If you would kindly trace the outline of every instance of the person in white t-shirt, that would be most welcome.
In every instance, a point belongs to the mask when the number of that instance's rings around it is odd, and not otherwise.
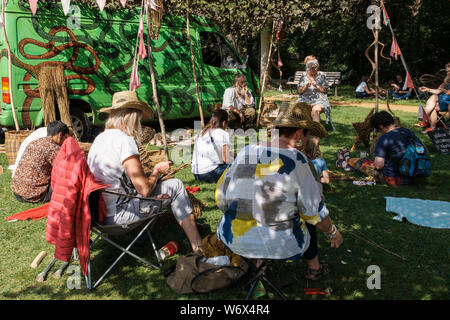
[[[367,83],[368,79],[368,77],[364,75],[361,79],[360,82],[355,91],[356,98],[365,98],[374,97],[376,93],[374,89],[369,87]]]
[[[168,194],[170,198],[162,202],[162,206],[170,206],[175,218],[183,229],[191,244],[193,252],[202,251],[202,242],[192,213],[193,209],[184,185],[179,179],[170,179],[163,181],[158,181],[161,174],[167,174],[170,168],[170,162],[166,161],[156,164],[153,171],[149,175],[145,174],[141,163],[137,144],[141,131],[141,120],[150,118],[154,115],[151,107],[146,103],[138,100],[136,92],[130,91],[114,93],[112,107],[100,109],[100,112],[109,113],[105,126],[105,131],[98,135],[91,146],[87,159],[90,170],[100,182],[110,185],[109,190],[134,196],[139,194],[142,198],[162,194]],[[104,221],[105,225],[131,223],[147,217],[150,213],[160,210],[161,202],[113,195],[104,193],[103,195],[107,208],[107,215]]]
[[[217,182],[225,169],[232,160],[229,151],[229,134],[226,130],[228,121],[228,112],[222,109],[219,109],[214,112],[208,124],[203,129],[199,136],[195,141],[194,148],[194,152],[192,162],[192,172],[197,180],[213,183]]]

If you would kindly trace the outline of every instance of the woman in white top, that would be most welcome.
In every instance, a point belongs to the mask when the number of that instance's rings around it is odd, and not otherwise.
[[[225,169],[228,167],[227,163],[231,162],[231,157],[229,154],[229,135],[226,130],[228,122],[228,112],[222,109],[219,109],[214,112],[208,124],[203,129],[201,133],[194,143],[194,152],[192,162],[192,172],[197,180],[213,183],[217,182]]]
[[[375,91],[373,88],[369,88],[367,84],[368,78],[367,76],[362,76],[360,82],[355,91],[356,98],[363,98],[370,97],[374,97],[376,92]]]
[[[149,176],[145,174],[140,160],[137,142],[141,133],[141,121],[143,117],[151,118],[153,114],[151,107],[146,103],[138,100],[136,93],[132,91],[114,93],[112,107],[99,110],[109,114],[105,127],[105,131],[98,135],[91,146],[88,156],[88,164],[95,177],[103,183],[110,185],[109,190],[131,195],[139,195],[143,197],[154,196],[160,194],[168,194],[171,198],[162,202],[162,206],[170,206],[175,217],[187,236],[194,252],[202,249],[201,238],[196,226],[189,197],[182,182],[177,179],[169,179],[165,181],[159,181],[160,175],[168,173],[170,166],[170,162],[161,162],[155,165],[154,169]],[[137,198],[124,197],[105,193],[103,195],[107,208],[107,215],[103,224],[127,224],[145,218],[151,213],[160,210],[161,201],[141,200]]]

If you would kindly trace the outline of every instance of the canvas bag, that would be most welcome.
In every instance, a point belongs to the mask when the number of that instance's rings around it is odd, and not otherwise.
[[[408,136],[408,145],[405,153],[401,159],[399,165],[399,171],[401,175],[408,177],[428,177],[431,172],[431,164],[425,146],[421,142],[416,140],[413,136]]]
[[[239,267],[235,267],[231,265],[218,266],[200,261],[204,258],[201,254],[190,254],[188,255],[179,257],[174,271],[167,276],[166,281],[171,288],[177,293],[181,294],[194,293],[206,293],[227,287],[244,275],[248,270],[248,265],[243,258]]]

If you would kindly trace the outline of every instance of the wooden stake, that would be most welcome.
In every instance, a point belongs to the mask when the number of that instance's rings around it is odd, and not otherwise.
[[[203,112],[200,97],[198,87],[197,77],[196,73],[195,60],[193,48],[193,44],[192,40],[190,36],[190,21],[189,23],[190,9],[189,0],[187,0],[187,36],[189,40],[190,43],[191,59],[193,71],[193,74],[195,86],[197,101],[199,109],[200,116],[202,128],[205,126]]]
[[[11,74],[12,76],[11,63],[12,65],[11,56],[11,52],[9,43],[6,32],[5,10],[5,2],[6,1],[2,0],[2,12],[3,28],[4,36],[7,47],[8,56],[8,60],[9,84],[11,104],[11,108],[16,131],[19,131],[19,127],[16,113],[15,109],[13,93],[12,90],[13,86],[11,82],[12,79]]]
[[[261,108],[263,100],[263,94],[264,92],[266,79],[267,73],[268,68],[270,64],[271,54],[272,49],[273,45],[273,36],[275,25],[275,21],[274,21],[270,40],[270,44],[268,58],[265,70],[264,69],[263,82],[261,88],[261,93],[259,105],[258,110],[257,122],[256,124],[258,128],[260,124],[261,112],[262,112]]]
[[[153,100],[155,104],[157,110],[158,118],[161,129],[161,131],[164,147],[166,161],[169,161],[168,148],[166,138],[165,127],[159,102],[157,94],[157,87],[155,74],[153,66],[152,52],[151,39],[150,35],[151,33],[151,24],[149,6],[146,1],[145,6],[147,22],[147,37],[148,55],[149,65],[151,77],[152,86]]]

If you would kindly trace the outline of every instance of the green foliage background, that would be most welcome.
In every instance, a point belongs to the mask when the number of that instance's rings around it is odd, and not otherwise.
[[[284,36],[278,45],[284,65],[281,69],[285,80],[297,70],[305,68],[301,63],[306,55],[313,54],[318,57],[323,71],[341,71],[343,83],[356,85],[363,73],[370,74],[372,69],[369,62],[364,55],[364,51],[374,40],[372,33],[366,26],[366,21],[369,15],[365,12],[370,4],[380,5],[380,1],[372,0],[351,0],[347,1],[329,0],[314,0],[303,1],[285,0],[281,1],[263,0],[232,1],[224,0],[189,0],[191,13],[205,16],[217,24],[219,28],[238,48],[242,54],[249,54],[251,66],[258,72],[260,51],[259,44],[259,32],[264,28],[270,28],[273,20],[284,20]],[[447,46],[450,35],[450,1],[446,0],[425,1],[421,0],[385,0],[385,4],[400,47],[416,83],[422,74],[436,74],[449,59]],[[397,73],[404,74],[400,60],[390,62],[380,59],[380,80],[387,83]],[[164,12],[185,16],[188,1],[164,0]],[[389,28],[383,25],[378,39],[386,45],[384,55],[389,56],[391,37]],[[106,8],[110,10],[121,8],[120,1],[107,1]],[[84,3],[97,7],[96,0],[72,0],[73,3]],[[141,0],[127,0],[127,6],[137,6],[141,4]],[[279,77],[278,71],[273,69],[272,74],[275,78]],[[305,32],[308,18],[311,22]]]

